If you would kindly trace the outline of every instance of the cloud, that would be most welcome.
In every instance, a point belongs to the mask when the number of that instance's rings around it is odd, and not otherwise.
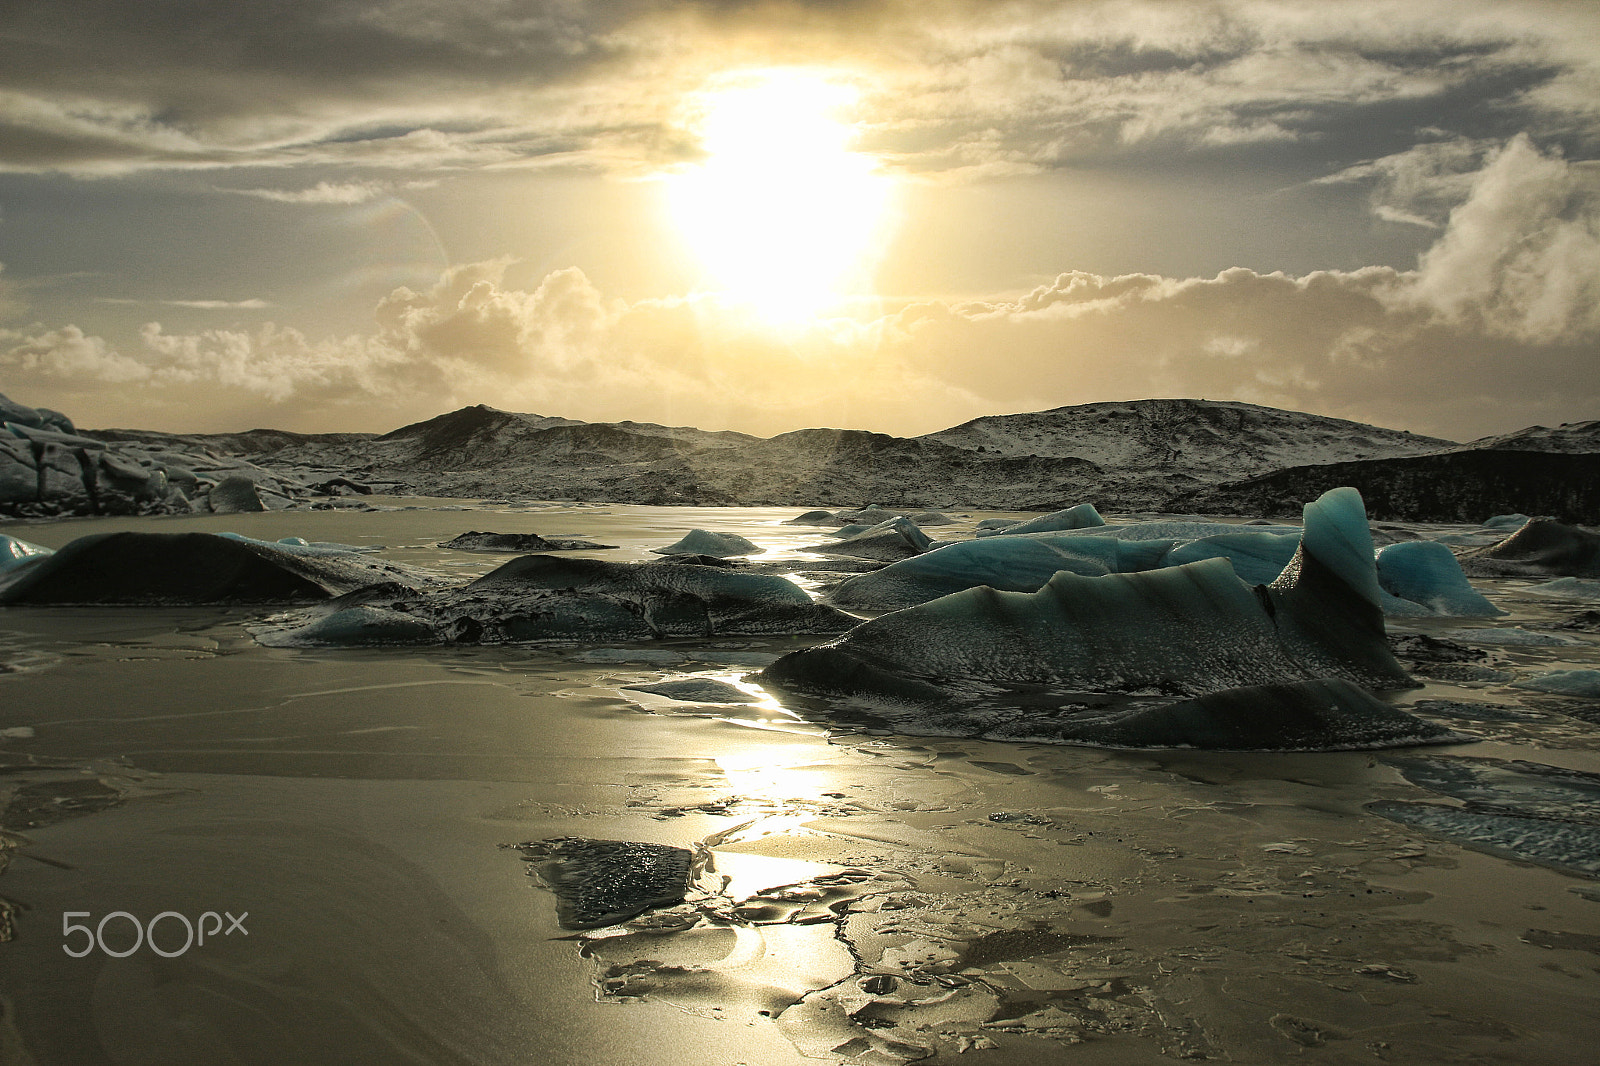
[[[98,303],[125,305],[155,304],[192,309],[207,310],[254,310],[270,308],[275,305],[261,299],[255,298],[233,301],[209,299],[179,300],[158,300],[154,301],[104,297],[96,299]]]
[[[846,425],[903,433],[927,432],[985,413],[1121,398],[1184,396],[1246,400],[1464,439],[1530,424],[1590,417],[1600,401],[1593,363],[1600,330],[1600,207],[1594,167],[1568,161],[1520,136],[1490,153],[1415,271],[1380,267],[1292,276],[1235,268],[1205,279],[1067,272],[1027,293],[970,302],[924,301],[869,321],[831,321],[784,333],[759,324],[748,312],[710,295],[628,301],[607,297],[578,269],[551,271],[529,290],[507,284],[508,258],[453,267],[424,291],[398,287],[378,303],[371,332],[319,340],[280,325],[174,334],[151,322],[132,346],[116,347],[76,329],[0,334],[0,369],[12,390],[45,389],[37,399],[92,422],[48,389],[139,384],[139,396],[203,397],[232,416],[249,405],[259,421],[304,429],[381,429],[474,402],[599,421],[633,419],[770,433],[811,425]]]
[[[309,188],[301,189],[250,188],[226,190],[239,194],[276,202],[302,204],[329,204],[350,205],[363,203],[388,193],[388,187],[381,183],[369,181],[339,182],[322,181]]]
[[[1451,212],[1447,231],[1423,256],[1412,296],[1455,320],[1466,320],[1487,331],[1531,343],[1574,343],[1600,335],[1600,166],[1570,164],[1557,154],[1542,154],[1524,133],[1493,154],[1473,180],[1469,197]]]
[[[720,70],[789,64],[831,67],[863,82],[864,146],[908,173],[978,176],[1024,172],[1127,156],[1276,157],[1345,166],[1351,158],[1405,150],[1430,123],[1465,138],[1498,137],[1525,128],[1576,153],[1595,151],[1600,59],[1591,46],[1600,16],[1594,5],[1515,0],[1357,0],[1342,4],[1083,0],[1075,3],[954,0],[940,4],[619,0],[531,0],[514,4],[461,4],[435,0],[353,5],[334,0],[282,0],[267,19],[228,4],[130,5],[120,0],[78,0],[68,20],[52,0],[14,0],[0,55],[0,170],[112,175],[144,169],[353,166],[428,172],[556,165],[629,173],[659,169],[694,151],[678,102]],[[306,189],[249,191],[294,202],[355,202],[363,183],[326,179]]]

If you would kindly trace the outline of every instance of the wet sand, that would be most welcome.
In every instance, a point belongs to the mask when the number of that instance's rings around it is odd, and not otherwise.
[[[7,804],[0,895],[13,904],[14,938],[0,944],[0,1061],[21,1063],[414,1062],[889,1063],[929,1056],[975,1063],[1226,1061],[1570,1063],[1587,1060],[1600,1033],[1600,882],[1475,850],[1368,812],[1369,801],[1439,801],[1379,753],[1264,754],[1142,753],[895,736],[764,700],[742,677],[805,639],[661,642],[645,645],[318,651],[260,648],[248,636],[252,610],[10,609],[1,613],[0,735],[0,798]],[[783,549],[817,541],[817,530],[775,525],[794,509],[488,507],[15,524],[6,531],[48,546],[109,529],[208,530],[386,545],[386,557],[472,577],[509,558],[433,548],[468,528],[587,537],[623,547],[594,557],[634,559],[700,525]],[[557,926],[555,901],[511,844],[567,836],[700,847],[701,872],[687,901],[614,929],[575,933]],[[1600,772],[1600,734],[1564,701],[1481,680],[1405,692],[1402,702],[1451,697],[1504,706],[1528,717],[1451,725],[1488,738],[1427,755],[1511,759]],[[112,911],[247,914],[246,929],[166,959],[145,946],[122,958],[64,953],[63,913],[88,911],[93,923]],[[1511,619],[1396,624],[1428,633],[1548,621],[1577,609],[1520,595],[1527,582],[1480,582]],[[686,704],[624,687],[691,675],[747,685],[752,704]],[[1594,634],[1572,645],[1499,649],[1494,664],[1506,674],[1600,663]],[[121,918],[104,933],[113,951],[133,941]],[[169,919],[160,943],[182,939]]]

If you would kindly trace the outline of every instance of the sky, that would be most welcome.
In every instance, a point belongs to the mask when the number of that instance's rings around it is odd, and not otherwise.
[[[821,425],[919,435],[984,415],[1153,396],[1240,400],[1459,439],[1600,417],[1600,4],[1584,0],[1060,0],[390,0],[8,0],[0,25],[0,394],[69,414],[81,427],[210,432],[253,428],[383,431],[470,404],[595,421],[634,420],[763,434]]]

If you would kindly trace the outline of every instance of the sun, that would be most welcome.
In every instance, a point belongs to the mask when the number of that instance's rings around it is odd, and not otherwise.
[[[855,126],[837,117],[857,101],[857,91],[835,78],[811,71],[765,71],[732,76],[690,101],[704,161],[669,177],[668,196],[673,218],[716,289],[774,323],[802,322],[841,306],[844,298],[869,292],[880,249],[887,237],[892,184],[872,159],[851,149]]]

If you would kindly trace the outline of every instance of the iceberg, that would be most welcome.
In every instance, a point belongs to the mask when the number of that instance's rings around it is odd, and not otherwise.
[[[1559,577],[1600,578],[1600,534],[1549,519],[1535,518],[1498,543],[1462,554],[1460,561],[1463,571],[1470,576],[1550,578]]]
[[[1573,669],[1547,672],[1515,683],[1513,687],[1560,695],[1600,700],[1600,670],[1590,669]]]
[[[1106,526],[1105,521],[1093,504],[1083,503],[1070,508],[1061,510],[1030,520],[1002,527],[1005,534],[1017,534],[1059,531]],[[979,537],[996,535],[1001,531],[980,525],[976,533]]]
[[[815,509],[803,513],[795,517],[784,521],[782,525],[817,526],[841,526],[847,523],[838,518],[831,512],[819,509]]]
[[[1294,557],[1270,586],[1247,586],[1222,557],[1167,568],[1090,577],[1059,571],[1034,593],[977,586],[878,617],[828,643],[784,656],[760,674],[772,686],[803,694],[855,698],[946,713],[954,703],[993,700],[995,692],[1042,686],[1061,691],[1199,698],[1222,692],[1315,682],[1318,686],[1296,691],[1345,724],[1326,738],[1328,745],[1363,746],[1425,736],[1431,728],[1415,720],[1398,729],[1387,707],[1381,716],[1360,688],[1393,689],[1416,685],[1387,646],[1371,541],[1360,496],[1349,488],[1332,490],[1305,507],[1305,531]],[[1270,707],[1272,699],[1252,693],[1223,699],[1258,709]],[[1360,721],[1373,722],[1372,738],[1357,740]]]
[[[5,534],[0,534],[0,571],[5,571],[37,557],[53,554],[53,549],[33,544]]]
[[[1000,591],[1033,592],[1041,588],[1061,570],[1086,576],[1154,569],[1173,545],[1171,541],[1125,541],[1112,538],[1075,536],[1058,533],[992,537],[943,545],[928,552],[843,581],[826,598],[838,606],[871,609],[889,609],[913,606],[942,596],[983,585]]]
[[[546,538],[534,533],[505,533],[469,531],[437,546],[442,548],[478,552],[531,553],[548,551],[593,550],[611,549],[617,547],[573,538]]]
[[[1486,597],[1471,586],[1453,552],[1445,545],[1430,541],[1411,541],[1387,545],[1378,554],[1376,564],[1380,586],[1393,596],[1422,606],[1435,615],[1458,617],[1492,617],[1507,613],[1493,605]]]
[[[418,588],[436,582],[427,573],[353,552],[301,547],[205,533],[174,534],[122,532],[79,537],[54,554],[36,556],[0,573],[0,604],[116,605],[314,602],[331,598],[377,582],[398,582]]]
[[[693,529],[676,543],[665,547],[652,549],[652,553],[664,555],[700,555],[722,558],[748,555],[763,552],[762,548],[750,540],[735,534],[713,532],[701,529]]]
[[[212,487],[207,497],[208,506],[213,513],[222,514],[261,512],[267,510],[267,504],[263,501],[254,480],[241,475],[232,475],[225,478]]]
[[[1293,558],[1300,542],[1300,532],[1296,530],[1291,532],[1236,532],[1216,534],[1192,540],[1174,547],[1163,560],[1163,565],[1175,566],[1210,558],[1227,558],[1238,576],[1249,584],[1267,584],[1275,580]]]
[[[887,561],[901,560],[928,551],[934,542],[910,519],[897,516],[862,529],[831,543],[803,547],[798,550],[819,554],[842,555]]]
[[[1454,743],[1472,739],[1388,705],[1350,682],[1330,678],[1289,683],[1225,689],[1191,699],[1107,716],[1081,715],[1046,722],[1018,719],[985,734],[985,739],[1080,744],[1132,749],[1191,748],[1214,750],[1286,751],[1361,750],[1425,744]]]
[[[784,578],[681,563],[627,563],[531,555],[514,559],[464,587],[422,593],[396,585],[380,585],[292,613],[251,631],[260,643],[271,646],[343,646],[450,643],[512,643],[560,640],[644,640],[668,637],[805,633],[838,634],[859,620],[832,607],[814,603],[803,589]]]

